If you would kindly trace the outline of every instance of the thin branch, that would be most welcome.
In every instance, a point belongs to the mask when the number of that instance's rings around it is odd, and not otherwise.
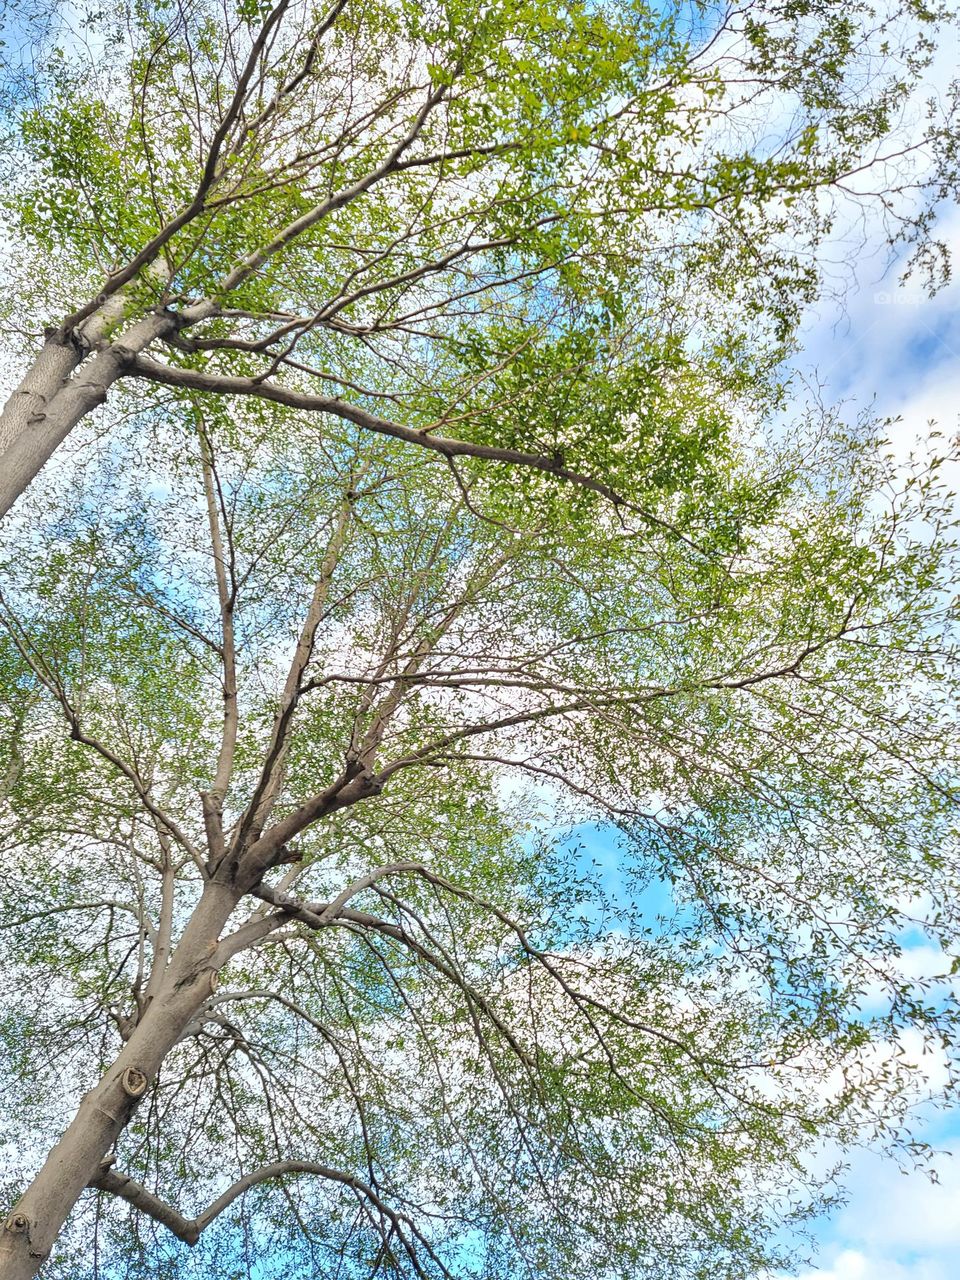
[[[211,859],[219,859],[223,852],[222,808],[232,773],[239,726],[236,650],[234,630],[234,611],[236,603],[236,587],[233,575],[233,558],[231,550],[229,579],[220,518],[223,505],[219,485],[216,481],[212,445],[198,408],[197,425],[200,442],[203,484],[221,620],[221,654],[223,673],[223,718],[220,749],[213,779],[209,788],[201,797]]]
[[[82,729],[77,712],[70,701],[65,690],[41,658],[36,655],[21,625],[0,593],[0,604],[7,613],[6,629],[19,653],[41,683],[57,699],[69,728],[72,739],[92,749],[126,778],[131,784],[144,807],[157,822],[163,825],[199,867],[203,866],[199,851],[177,822],[151,799],[148,788],[136,769],[99,739],[88,734]]]
[[[272,30],[280,22],[289,6],[291,0],[281,0],[267,16],[252,45],[228,107],[211,142],[201,179],[190,202],[169,222],[124,266],[110,275],[97,296],[65,319],[62,328],[67,333],[100,309],[105,302],[136,278],[140,271],[151,264],[169,241],[203,211],[206,196],[223,174],[219,162],[223,144],[241,112],[249,83]]]

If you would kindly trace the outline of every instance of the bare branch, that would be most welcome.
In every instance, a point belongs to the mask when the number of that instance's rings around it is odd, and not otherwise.
[[[336,522],[325,554],[287,675],[273,724],[270,741],[258,781],[232,841],[232,848],[236,854],[250,840],[258,837],[271,812],[282,783],[284,762],[291,724],[303,689],[303,677],[312,657],[316,636],[335,571],[344,547],[352,506],[355,481],[352,482],[340,506]],[[361,469],[360,478],[367,472],[368,465]]]
[[[446,1278],[454,1280],[422,1233],[408,1216],[392,1208],[373,1186],[349,1173],[314,1161],[284,1159],[261,1167],[241,1177],[196,1217],[188,1218],[133,1178],[104,1165],[87,1185],[123,1199],[167,1228],[177,1237],[194,1247],[202,1232],[239,1197],[257,1185],[289,1176],[312,1175],[343,1186],[371,1205],[391,1223],[417,1274],[425,1279],[427,1274],[417,1254],[418,1246]]]
[[[217,861],[223,853],[222,809],[232,773],[239,724],[236,649],[234,631],[234,611],[236,603],[236,587],[231,548],[228,567],[221,528],[222,496],[215,476],[212,446],[200,412],[196,409],[197,425],[200,442],[203,484],[221,620],[221,641],[223,716],[220,750],[213,779],[209,788],[201,797],[208,842],[210,859]],[[227,524],[227,538],[232,536]]]
[[[228,395],[251,396],[305,411],[328,413],[374,433],[388,436],[437,453],[446,458],[465,457],[516,465],[547,474],[603,496],[616,505],[634,512],[653,525],[670,529],[668,524],[642,509],[605,482],[565,466],[560,458],[534,454],[520,450],[476,443],[431,433],[432,426],[415,429],[390,421],[339,398],[309,394],[253,377],[231,376],[190,369],[175,368],[138,354],[129,360],[126,367],[129,374],[169,386]]]

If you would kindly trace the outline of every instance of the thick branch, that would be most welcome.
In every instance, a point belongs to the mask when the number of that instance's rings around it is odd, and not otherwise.
[[[346,1187],[369,1204],[390,1223],[404,1247],[418,1275],[427,1276],[416,1256],[416,1244],[420,1245],[432,1260],[448,1275],[433,1250],[409,1217],[390,1207],[374,1187],[350,1174],[323,1164],[311,1161],[286,1159],[263,1166],[241,1177],[196,1217],[188,1218],[134,1179],[105,1165],[88,1184],[92,1188],[107,1192],[123,1199],[167,1228],[177,1237],[192,1246],[196,1244],[201,1233],[238,1198],[254,1186],[289,1175],[310,1174]]]
[[[152,237],[124,266],[109,276],[98,296],[67,317],[63,326],[64,332],[69,332],[82,321],[96,312],[105,302],[132,281],[144,267],[149,266],[178,232],[190,223],[204,210],[206,197],[223,174],[220,158],[224,143],[241,113],[249,84],[272,31],[282,19],[289,6],[290,0],[281,0],[267,16],[251,47],[229,104],[211,142],[201,179],[193,196],[187,205]]]
[[[169,386],[224,395],[251,396],[305,411],[327,413],[374,433],[388,436],[435,452],[446,458],[466,457],[520,466],[547,474],[603,496],[615,504],[636,512],[649,522],[662,525],[657,518],[639,509],[611,486],[590,476],[567,467],[557,458],[433,434],[426,429],[409,428],[369,412],[340,398],[309,394],[253,377],[231,376],[196,370],[175,368],[143,356],[136,356],[128,362],[127,373]]]
[[[344,547],[352,506],[352,488],[341,504],[337,520],[323,560],[310,604],[296,645],[272,728],[271,738],[259,779],[233,840],[233,851],[241,850],[250,837],[257,838],[269,816],[282,784],[285,759],[291,725],[303,688],[303,676],[312,658],[316,637],[335,571]]]

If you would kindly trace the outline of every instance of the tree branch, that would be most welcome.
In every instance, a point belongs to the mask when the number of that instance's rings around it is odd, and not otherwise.
[[[24,629],[0,593],[0,605],[7,614],[5,627],[20,655],[40,682],[54,697],[60,706],[72,739],[90,748],[111,765],[130,782],[144,807],[154,820],[163,826],[201,869],[203,864],[198,850],[179,824],[151,798],[148,788],[136,769],[101,740],[85,733],[81,726],[79,715],[59,680],[52,673],[43,659],[36,656]]]
[[[281,787],[290,728],[303,688],[303,677],[313,655],[316,636],[335,571],[343,550],[352,509],[354,482],[340,505],[338,517],[323,560],[310,604],[293,654],[272,728],[270,742],[256,787],[237,828],[231,845],[235,853],[243,849],[245,843],[250,837],[257,838],[269,816]],[[368,467],[363,467],[359,477],[366,474]]]
[[[241,1177],[196,1217],[188,1218],[133,1178],[103,1165],[88,1186],[115,1195],[169,1229],[173,1234],[191,1246],[196,1245],[202,1232],[239,1197],[254,1186],[289,1175],[309,1174],[344,1186],[376,1209],[392,1226],[418,1276],[426,1280],[427,1274],[417,1255],[418,1244],[444,1276],[454,1280],[426,1239],[408,1216],[390,1207],[375,1188],[353,1175],[317,1162],[292,1159],[285,1159],[261,1167]]]
[[[667,523],[640,508],[611,486],[586,474],[567,467],[558,459],[514,449],[476,443],[430,433],[429,428],[409,428],[369,412],[340,398],[309,394],[253,377],[231,376],[190,369],[175,368],[138,354],[128,360],[126,374],[173,387],[225,395],[251,396],[308,412],[325,412],[374,433],[388,436],[437,453],[446,458],[465,457],[520,466],[547,474],[603,496],[616,505],[632,511],[650,523],[675,533]]]
[[[223,502],[215,471],[212,445],[198,408],[197,424],[200,441],[202,474],[221,621],[221,644],[220,651],[223,673],[223,715],[221,743],[214,777],[209,788],[201,797],[208,842],[208,853],[211,860],[218,860],[223,852],[222,809],[232,774],[239,724],[236,649],[234,630],[234,612],[236,604],[236,584],[233,569],[233,553],[231,544],[228,581],[228,567],[220,521]],[[227,536],[230,540],[230,529],[227,525]]]

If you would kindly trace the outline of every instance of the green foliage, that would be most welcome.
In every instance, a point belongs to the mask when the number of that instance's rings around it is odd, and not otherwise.
[[[59,323],[151,243],[155,246],[121,293],[128,320],[159,307],[188,327],[164,357],[175,367],[243,377],[283,377],[286,385],[338,394],[409,427],[436,430],[449,423],[468,441],[554,455],[631,495],[646,455],[631,414],[651,405],[686,422],[726,411],[731,393],[765,397],[804,304],[820,287],[811,255],[865,171],[882,170],[881,185],[943,191],[950,181],[949,120],[932,120],[924,143],[943,159],[938,172],[924,170],[897,138],[895,121],[927,55],[938,15],[915,7],[838,6],[831,0],[745,11],[621,0],[494,4],[457,0],[423,6],[387,0],[328,13],[309,4],[236,10],[199,0],[185,6],[141,2],[79,12],[85,40],[52,25],[45,65],[23,107],[9,116],[7,215],[25,241],[24,299],[36,328]],[[891,235],[924,237],[929,226],[921,205],[885,201]],[[546,378],[557,398],[531,406]],[[717,436],[717,422],[702,423],[700,446]],[[688,483],[689,466],[668,483]]]
[[[875,1134],[909,1153],[910,1043],[939,1051],[953,1085],[957,1012],[947,975],[958,947],[956,551],[940,441],[904,468],[872,428],[851,430],[821,411],[784,438],[769,425],[794,393],[782,374],[801,307],[820,289],[815,257],[853,175],[881,153],[930,49],[927,9],[814,0],[732,10],[625,0],[379,0],[337,6],[137,2],[33,16],[40,69],[6,117],[5,213],[24,240],[11,316],[77,351],[78,372],[117,361],[103,424],[87,423],[23,500],[3,548],[0,647],[0,910],[9,996],[0,1016],[6,1141],[52,1142],[73,1102],[157,1010],[172,953],[209,881],[240,899],[227,929],[266,930],[229,958],[118,1142],[119,1166],[189,1213],[214,1200],[232,1180],[279,1159],[320,1164],[251,1185],[205,1230],[195,1253],[106,1193],[86,1196],[47,1270],[55,1276],[338,1275],[744,1280],[778,1266],[783,1238],[833,1195],[833,1176],[813,1173],[824,1146]],[[617,893],[570,848],[570,830],[603,822],[623,841]],[[942,948],[944,982],[909,983],[896,964],[907,937]],[[926,236],[929,217],[890,200],[891,234]],[[129,336],[144,318],[163,321],[139,366]],[[947,183],[956,154],[933,123],[942,164],[932,183]],[[56,1076],[66,1083],[62,1107],[35,1083]]]
[[[376,751],[383,792],[305,829],[296,840],[296,895],[324,903],[372,868],[423,863],[440,882],[400,869],[349,904],[387,919],[405,938],[352,926],[315,931],[292,924],[273,944],[240,953],[225,970],[208,1016],[175,1048],[121,1144],[121,1164],[183,1206],[213,1199],[226,1165],[233,1176],[280,1157],[316,1160],[372,1183],[424,1233],[417,1247],[426,1274],[742,1277],[774,1264],[784,1221],[799,1226],[831,1190],[812,1176],[812,1152],[877,1126],[896,1144],[911,1094],[907,1036],[953,1056],[956,1011],[947,987],[925,990],[897,975],[896,957],[908,931],[922,930],[949,955],[957,949],[955,657],[948,589],[956,558],[936,454],[899,473],[877,439],[826,420],[790,445],[741,441],[703,447],[709,502],[663,488],[696,537],[616,516],[601,501],[525,506],[482,479],[463,495],[442,465],[352,431],[316,428],[282,413],[204,420],[237,588],[240,737],[224,816],[236,822],[262,768],[288,655],[347,498],[350,513],[293,727],[275,818],[291,814],[339,770],[345,750],[383,713],[378,690],[402,692]],[[218,608],[204,526],[200,447],[182,448],[196,409],[178,423],[158,414],[115,429],[109,465],[84,463],[33,493],[33,530],[13,540],[5,569],[4,704],[20,765],[5,802],[7,962],[30,1006],[6,1025],[7,1126],[55,1129],[26,1084],[55,1065],[84,1081],[104,1068],[148,976],[167,848],[127,777],[57,725],[63,710],[32,668],[54,675],[89,738],[135,764],[151,796],[198,848],[205,841],[198,796],[215,769],[222,711]],[[253,1188],[187,1252],[148,1220],[98,1204],[100,1254],[119,1275],[198,1274],[231,1258],[240,1276],[282,1257],[286,1275],[340,1266],[346,1275],[412,1267],[400,1237],[368,1222],[344,1188],[304,1176]],[[605,819],[620,828],[631,890],[610,896],[566,842],[537,834],[551,820]],[[179,849],[173,887],[175,920],[185,922],[199,888],[196,865]],[[83,1274],[87,1206],[51,1274]],[[673,908],[658,921],[644,904],[650,884],[671,886]]]

